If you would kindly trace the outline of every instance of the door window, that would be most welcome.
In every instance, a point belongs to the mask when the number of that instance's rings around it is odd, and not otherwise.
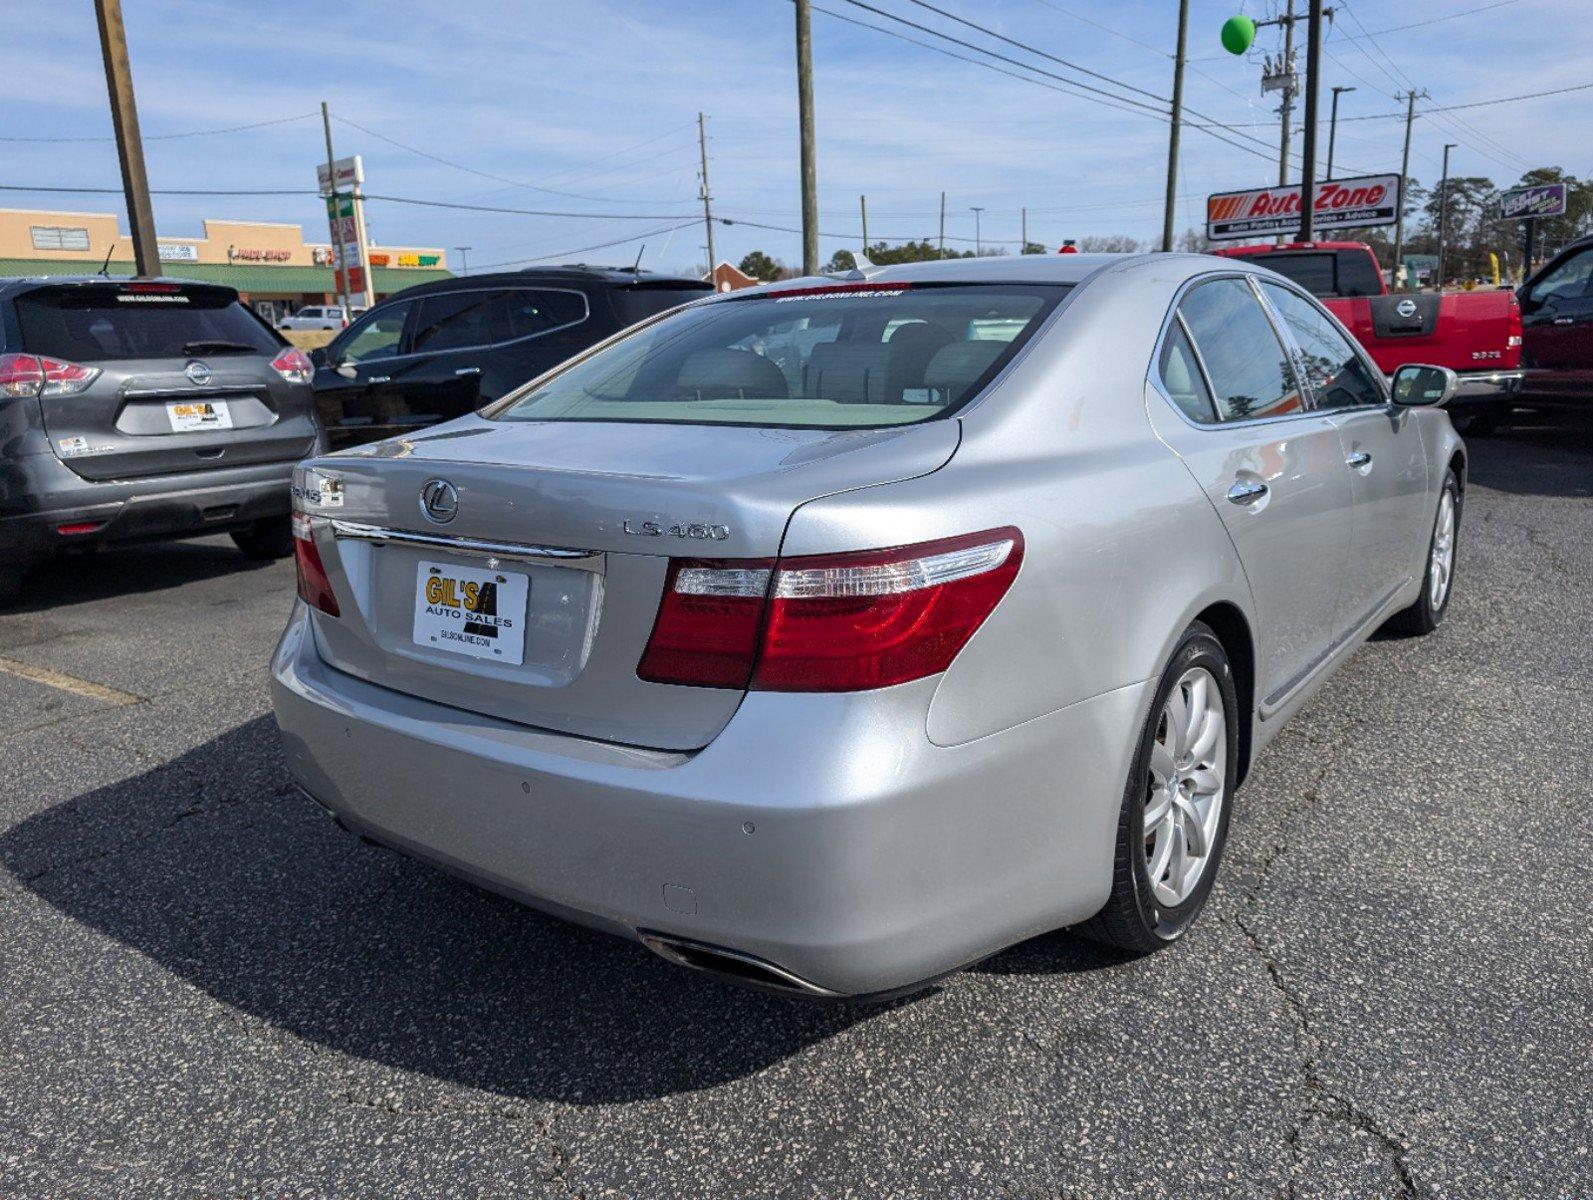
[[[1206,367],[1219,419],[1227,421],[1272,417],[1300,411],[1305,407],[1287,354],[1259,300],[1242,279],[1226,278],[1204,283],[1189,291],[1178,308]]]
[[[374,311],[350,328],[338,349],[337,362],[356,364],[393,357],[401,353],[405,323],[413,306],[412,302],[403,302]]]
[[[1269,282],[1261,282],[1265,294],[1291,333],[1301,352],[1304,372],[1313,391],[1317,407],[1335,409],[1382,405],[1385,398],[1381,382],[1366,365],[1349,340],[1320,309],[1293,291]]]
[[[420,300],[412,348],[414,353],[432,353],[486,345],[495,340],[493,328],[494,308],[502,293],[482,290],[449,292],[426,296]]]
[[[1536,304],[1542,304],[1551,300],[1562,300],[1580,298],[1586,294],[1590,277],[1593,273],[1593,247],[1569,258],[1551,270],[1531,288],[1530,300]]]
[[[1215,407],[1192,347],[1180,321],[1175,320],[1171,326],[1161,354],[1159,369],[1162,385],[1175,404],[1192,420],[1205,424],[1215,423],[1217,419]]]

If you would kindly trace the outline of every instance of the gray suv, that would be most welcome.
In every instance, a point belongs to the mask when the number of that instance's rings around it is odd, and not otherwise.
[[[228,532],[243,553],[256,559],[292,553],[289,487],[293,463],[322,447],[313,405],[310,361],[240,303],[234,289],[170,279],[56,278],[0,279],[0,604],[17,598],[28,563],[61,550],[140,540]]]

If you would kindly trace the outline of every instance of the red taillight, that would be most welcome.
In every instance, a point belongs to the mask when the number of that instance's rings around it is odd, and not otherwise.
[[[773,566],[765,560],[672,561],[655,628],[637,674],[652,681],[703,686],[790,691],[850,691],[885,687],[943,672],[1007,592],[1021,565],[1024,544],[1019,530],[1008,528],[885,550],[783,559]]]
[[[0,396],[10,397],[53,396],[75,395],[86,389],[100,374],[100,369],[87,367],[49,357],[25,354],[2,354],[0,358]]]
[[[309,358],[298,348],[290,346],[285,348],[271,361],[270,366],[290,383],[301,384],[310,382],[313,376],[314,368]]]
[[[56,525],[56,534],[64,536],[78,536],[95,533],[107,523],[103,521],[89,521],[85,522],[69,522]]]
[[[1514,368],[1520,365],[1520,354],[1523,343],[1522,338],[1523,330],[1521,309],[1513,293],[1510,298],[1507,332],[1507,352],[1504,357],[1503,366],[1507,368]]]
[[[298,595],[309,605],[332,617],[340,617],[340,610],[314,540],[309,517],[295,512],[292,519]]]

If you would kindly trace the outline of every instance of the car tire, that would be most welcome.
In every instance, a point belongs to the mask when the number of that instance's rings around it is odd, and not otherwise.
[[[1222,858],[1238,772],[1238,723],[1248,717],[1240,708],[1228,654],[1211,629],[1197,622],[1184,632],[1162,676],[1138,739],[1119,814],[1110,897],[1102,910],[1074,932],[1136,954],[1148,954],[1177,940],[1186,932],[1205,904]]]
[[[1470,437],[1486,437],[1492,435],[1509,413],[1509,406],[1495,403],[1467,407],[1451,412],[1451,421],[1457,432]]]
[[[284,516],[261,519],[246,527],[232,531],[230,536],[239,550],[248,558],[259,561],[271,561],[290,556],[293,552],[291,517]]]
[[[1414,604],[1390,617],[1385,627],[1392,631],[1412,636],[1423,636],[1435,630],[1442,621],[1452,594],[1462,507],[1460,485],[1455,472],[1449,471],[1446,476],[1434,519],[1420,597]]]

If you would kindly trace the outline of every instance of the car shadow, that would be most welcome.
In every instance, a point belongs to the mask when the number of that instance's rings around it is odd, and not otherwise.
[[[153,542],[118,547],[101,551],[80,551],[65,553],[35,562],[25,571],[23,598],[0,610],[5,613],[39,613],[70,605],[141,593],[157,592],[225,576],[242,575],[272,568],[276,564],[246,558],[224,537],[220,540]]]
[[[1547,411],[1538,414],[1524,413],[1515,416],[1491,436],[1467,438],[1468,482],[1514,495],[1579,498],[1593,497],[1593,419],[1572,417]]]
[[[638,945],[560,922],[345,833],[290,785],[271,716],[245,723],[170,761],[32,816],[0,836],[0,866],[66,916],[134,950],[229,1006],[336,1052],[511,1097],[590,1104],[664,1096],[747,1076],[910,999],[862,1006],[807,1002],[736,988],[668,964]]]

